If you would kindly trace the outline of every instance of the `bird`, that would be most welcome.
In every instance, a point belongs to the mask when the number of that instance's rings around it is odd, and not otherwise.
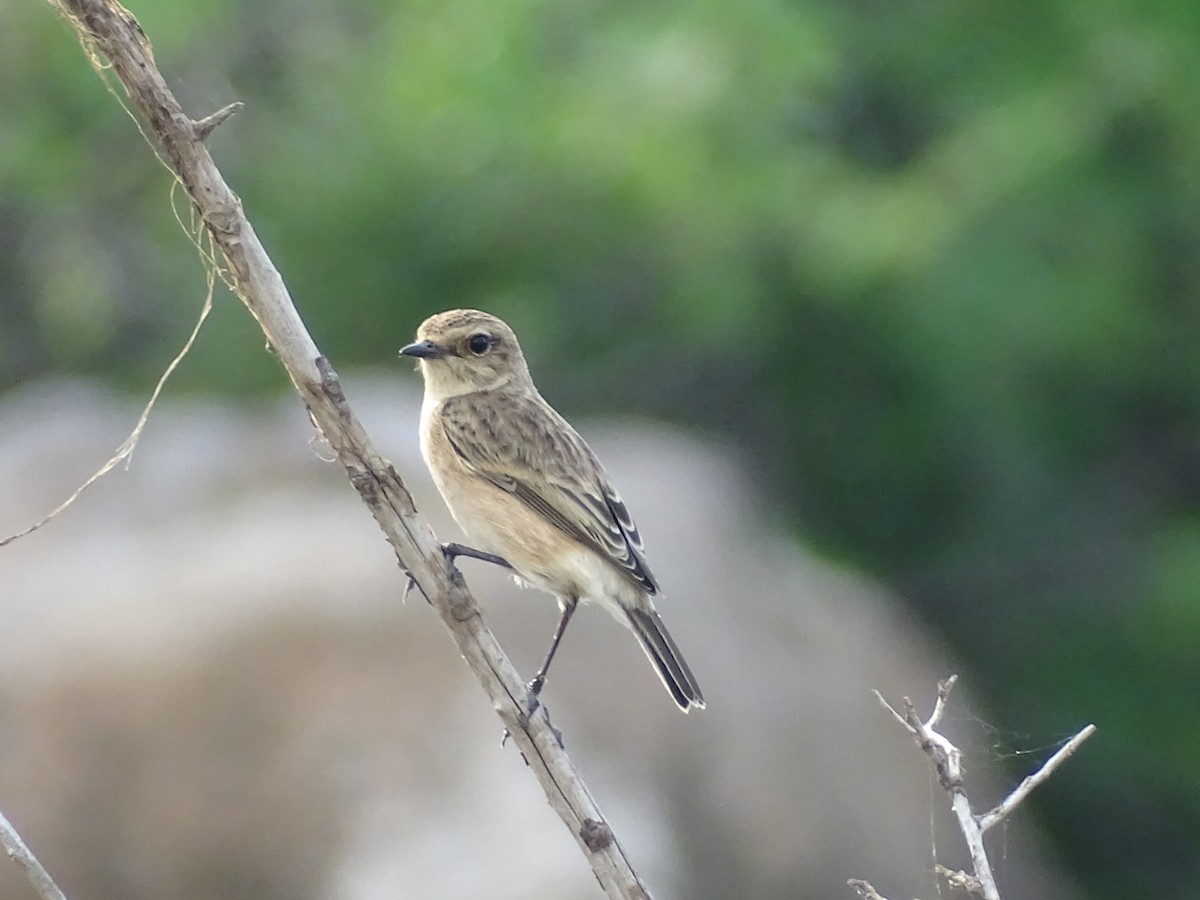
[[[425,384],[420,423],[420,450],[437,488],[457,524],[478,549],[507,563],[520,585],[542,590],[557,597],[561,612],[545,660],[528,686],[532,711],[562,638],[579,602],[598,604],[631,630],[677,706],[683,711],[705,707],[704,694],[653,604],[661,586],[647,564],[641,535],[599,459],[581,436],[538,392],[514,331],[499,317],[474,309],[453,309],[429,317],[418,328],[415,341],[399,350],[402,356],[415,358]]]

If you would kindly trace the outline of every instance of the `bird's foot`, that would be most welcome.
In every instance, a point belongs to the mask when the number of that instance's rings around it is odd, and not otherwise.
[[[544,686],[545,680],[544,675],[538,675],[527,684],[526,716],[531,717],[535,714],[540,705],[539,695]]]
[[[532,718],[541,705],[538,696],[544,684],[544,676],[538,676],[527,684],[527,696],[524,710],[518,711],[518,722],[523,729],[527,729]],[[501,746],[503,747],[511,736],[511,731],[506,728],[502,736]],[[559,738],[561,744],[561,736]]]
[[[520,722],[523,727],[527,727],[529,723],[538,710],[543,708],[539,698],[545,679],[543,675],[539,675],[527,684],[527,692],[526,708],[520,715]],[[545,719],[548,726],[560,748],[565,749],[562,732],[553,725],[547,711]],[[511,735],[510,731],[506,729],[502,737],[501,746],[504,746]]]
[[[513,567],[502,557],[453,542],[441,544],[442,552],[447,561],[452,564],[459,557],[467,557],[491,563],[495,565],[510,569]],[[405,602],[412,589],[417,586],[416,580],[411,573],[406,572],[407,579],[401,602]]]
[[[481,560],[505,568],[513,568],[503,557],[453,542],[442,544],[442,552],[451,563],[459,556]]]

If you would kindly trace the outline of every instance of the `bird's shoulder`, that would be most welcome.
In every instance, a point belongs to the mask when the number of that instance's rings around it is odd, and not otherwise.
[[[468,464],[480,466],[502,465],[511,474],[529,473],[556,479],[593,475],[598,464],[593,453],[576,430],[539,395],[525,391],[486,391],[465,394],[447,399],[439,406],[440,421],[449,439],[460,451]]]

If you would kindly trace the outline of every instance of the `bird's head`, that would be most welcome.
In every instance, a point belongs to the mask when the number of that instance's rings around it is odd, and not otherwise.
[[[506,387],[532,387],[532,381],[516,336],[510,327],[499,318],[478,310],[460,309],[443,312],[427,318],[418,329],[415,342],[402,348],[399,354],[417,359],[430,397],[438,400],[469,393]]]

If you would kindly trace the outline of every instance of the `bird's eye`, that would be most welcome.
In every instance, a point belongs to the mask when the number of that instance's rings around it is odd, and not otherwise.
[[[482,333],[477,333],[468,339],[467,346],[471,353],[477,355],[483,355],[491,346],[492,342],[489,335]]]

